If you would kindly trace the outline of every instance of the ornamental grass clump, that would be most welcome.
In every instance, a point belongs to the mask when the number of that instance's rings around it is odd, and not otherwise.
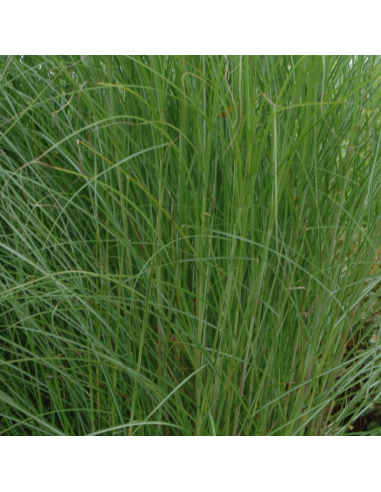
[[[380,103],[381,63],[380,56],[288,56],[145,56],[0,56],[0,435],[338,435],[348,433],[380,433],[377,410],[381,407],[379,326],[381,217]],[[372,413],[372,426],[357,425]]]

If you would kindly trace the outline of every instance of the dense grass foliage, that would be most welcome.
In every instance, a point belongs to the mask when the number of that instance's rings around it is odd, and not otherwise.
[[[0,56],[0,433],[10,435],[82,435],[93,434],[172,435],[335,435],[357,430],[356,422],[381,404],[378,300],[380,296],[379,266],[375,260],[381,241],[380,57],[372,56],[66,56]],[[373,421],[371,433],[381,431]]]

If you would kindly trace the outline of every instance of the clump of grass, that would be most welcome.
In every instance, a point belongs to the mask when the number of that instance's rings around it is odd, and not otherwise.
[[[380,400],[379,345],[367,343],[376,328],[368,322],[375,315],[380,294],[380,274],[373,264],[380,244],[380,57],[374,56],[1,56],[0,61],[0,157],[1,161],[0,266],[0,430],[1,434],[276,435],[344,434]]]

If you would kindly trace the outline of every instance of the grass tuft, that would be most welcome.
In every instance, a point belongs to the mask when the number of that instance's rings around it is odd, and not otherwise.
[[[380,130],[381,58],[373,55],[176,56],[28,56],[0,56],[0,435],[327,435],[381,433],[380,338],[381,134]]]

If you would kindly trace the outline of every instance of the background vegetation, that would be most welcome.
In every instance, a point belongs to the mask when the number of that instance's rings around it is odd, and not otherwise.
[[[381,404],[379,328],[381,200],[380,121],[380,58],[376,56],[0,56],[0,433],[10,435],[85,435],[90,434],[175,435],[335,435],[347,433],[380,433],[378,414]]]

